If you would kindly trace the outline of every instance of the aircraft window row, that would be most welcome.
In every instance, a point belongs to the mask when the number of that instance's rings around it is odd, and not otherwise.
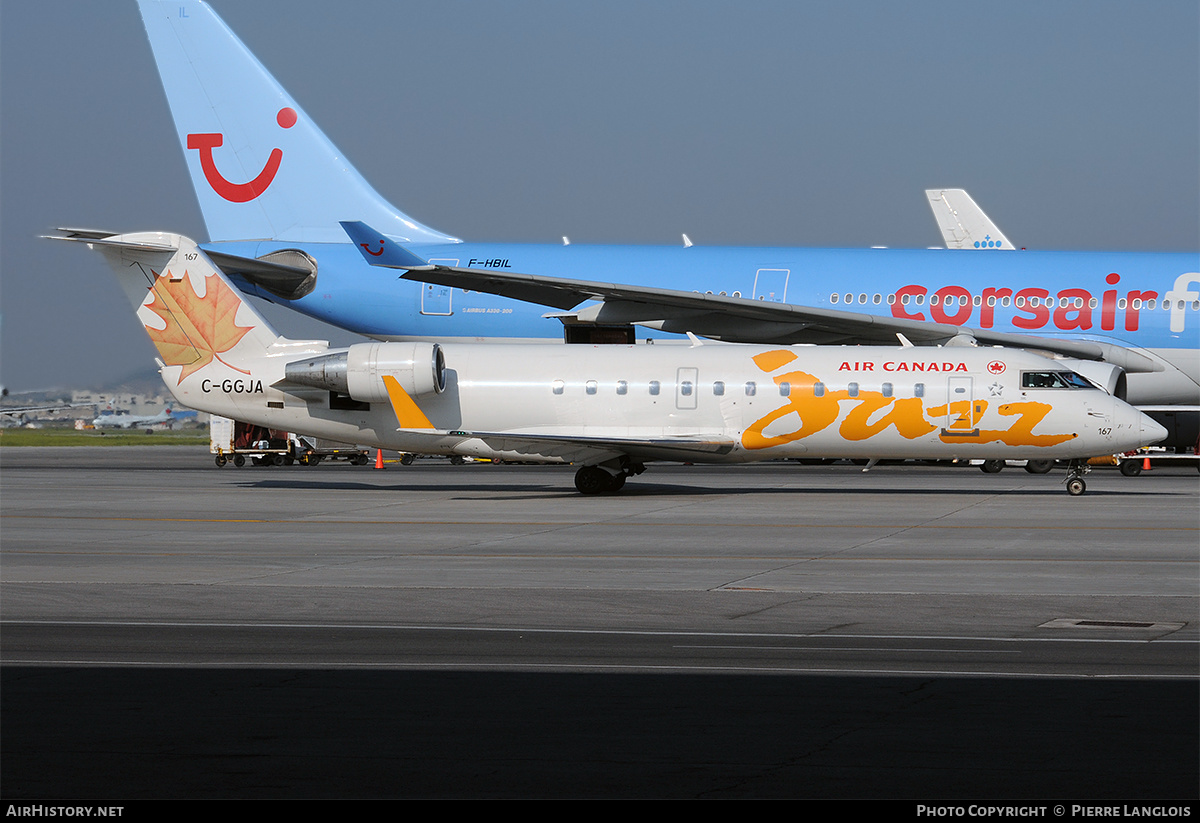
[[[1077,373],[1066,371],[1064,372],[1022,372],[1021,379],[1022,388],[1081,388],[1090,389],[1095,387],[1091,383]]]
[[[1062,387],[1066,386],[1092,388],[1091,384],[1074,372],[1060,372],[1040,373],[1028,372],[1023,379],[1030,381],[1022,384],[1028,388]],[[699,388],[693,381],[685,380],[678,383],[680,396],[692,397]],[[725,381],[714,381],[711,386],[712,396],[721,397],[726,395],[727,385]],[[757,397],[757,381],[746,381],[741,388],[746,397]],[[662,389],[661,381],[653,380],[646,383],[649,396],[660,396]],[[846,386],[847,395],[852,398],[860,397],[861,388],[859,382],[848,382]],[[629,381],[619,379],[615,384],[615,394],[623,396],[629,394]],[[598,395],[599,383],[595,380],[588,380],[583,383],[586,395]],[[551,385],[553,395],[564,395],[566,386],[565,380],[554,380]],[[883,382],[879,390],[883,397],[893,397],[895,393],[894,383]],[[785,381],[777,384],[780,397],[790,397],[792,390],[791,384]],[[813,386],[814,396],[824,397],[828,389],[823,382],[815,382]],[[925,397],[925,383],[915,383],[913,393],[914,397]]]
[[[1039,306],[1082,309],[1085,304],[1084,298],[1024,296],[1015,297],[990,295],[985,299],[980,295],[969,296],[963,295],[941,297],[935,294],[928,296],[929,305],[968,306],[1008,307],[1014,305],[1019,308]],[[897,294],[886,295],[861,293],[857,296],[850,294],[830,293],[830,303],[835,304],[843,303],[865,305],[869,303],[894,305],[897,301]],[[1117,299],[1117,308],[1122,311],[1128,308],[1154,310],[1160,306],[1157,298],[1144,299],[1134,298],[1131,302],[1126,296]],[[922,294],[913,295],[905,294],[899,297],[900,304],[906,306],[911,303],[918,306],[924,305],[926,296]],[[1160,305],[1163,310],[1185,310],[1190,305],[1184,300],[1171,301],[1163,298]],[[1088,308],[1095,309],[1099,307],[1099,300],[1094,296],[1085,301]],[[1200,299],[1189,302],[1193,311],[1200,310]]]
[[[686,380],[679,382],[679,391],[682,396],[691,396],[698,390],[693,381]],[[599,391],[599,383],[595,380],[588,380],[583,383],[586,395],[597,395]],[[647,383],[648,394],[652,396],[660,396],[662,388],[661,381],[653,380]],[[743,391],[746,397],[753,397],[757,395],[757,381],[747,381],[743,386]],[[717,396],[724,396],[726,392],[726,381],[714,381],[712,385],[712,395]],[[617,380],[615,384],[615,393],[622,396],[629,394],[629,382],[625,380]],[[564,395],[567,384],[562,380],[554,380],[551,385],[553,395]],[[791,385],[787,382],[780,382],[778,386],[780,396],[787,397],[791,392]]]

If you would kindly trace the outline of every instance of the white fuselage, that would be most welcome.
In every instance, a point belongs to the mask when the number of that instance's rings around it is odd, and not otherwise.
[[[280,341],[267,356],[246,362],[248,375],[215,363],[175,384],[168,369],[163,374],[178,399],[188,406],[274,428],[403,451],[580,461],[572,449],[509,444],[494,435],[565,438],[630,441],[628,452],[642,459],[742,462],[783,457],[947,458],[956,457],[1039,459],[1087,457],[1133,449],[1147,442],[1147,420],[1131,406],[1096,388],[1023,388],[1023,374],[1062,371],[1053,361],[1023,352],[996,348],[773,347],[722,344],[609,346],[572,345],[450,344],[441,347],[445,360],[445,390],[411,394],[427,424],[398,419],[398,411],[376,396],[367,402],[284,381],[284,366],[306,355],[340,351]],[[713,447],[692,452],[671,446],[674,440],[704,441]]]

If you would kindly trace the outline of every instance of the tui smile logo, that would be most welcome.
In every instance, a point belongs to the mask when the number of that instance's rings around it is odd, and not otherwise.
[[[271,185],[279,168],[283,155],[282,149],[273,148],[262,170],[250,181],[243,183],[233,183],[226,179],[217,169],[212,150],[223,145],[223,133],[197,133],[187,135],[187,148],[199,150],[201,167],[205,177],[212,189],[223,198],[233,203],[244,203],[255,199]],[[276,121],[281,128],[290,129],[297,121],[297,114],[291,107],[284,107],[277,112]]]

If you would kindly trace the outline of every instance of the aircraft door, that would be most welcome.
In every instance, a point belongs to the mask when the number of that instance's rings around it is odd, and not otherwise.
[[[782,303],[786,301],[786,291],[790,270],[786,269],[759,269],[756,274],[754,289],[754,299],[769,302]]]
[[[452,305],[452,298],[453,288],[429,283],[423,283],[422,287],[421,300],[421,315],[449,316],[453,314]],[[429,259],[431,264],[457,267],[460,261],[456,259]]]
[[[973,377],[949,377],[948,382],[948,398],[946,432],[952,434],[967,435],[977,433],[975,425],[982,408],[974,408],[973,387]]]
[[[677,369],[676,394],[676,407],[681,410],[691,410],[697,408],[697,396],[699,388],[698,375],[698,369],[685,367]]]

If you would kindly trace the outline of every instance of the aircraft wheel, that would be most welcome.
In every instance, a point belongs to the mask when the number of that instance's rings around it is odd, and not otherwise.
[[[980,467],[984,473],[1000,473],[1005,466],[1005,461],[1001,460],[985,460]]]
[[[627,477],[624,473],[612,476],[609,487],[609,491],[613,492],[617,492],[621,490],[625,484]]]
[[[611,489],[612,484],[611,475],[605,470],[595,466],[583,466],[577,472],[575,478],[575,484],[578,491],[585,495],[595,495]]]
[[[223,455],[217,455],[215,458],[215,465],[218,467],[223,467],[228,463],[227,458]]]
[[[412,465],[414,461],[414,455],[407,453],[401,454],[400,463],[405,466]]]
[[[1050,472],[1053,466],[1053,461],[1049,460],[1031,460],[1026,463],[1025,469],[1028,473],[1035,474],[1044,474]]]
[[[1068,493],[1072,496],[1081,496],[1086,490],[1086,484],[1084,480],[1080,478],[1071,478],[1066,484]]]
[[[245,465],[245,459],[244,455],[238,454],[233,457],[233,463],[235,467],[240,468]]]
[[[1123,476],[1130,477],[1135,477],[1141,474],[1142,470],[1142,465],[1138,462],[1134,460],[1125,460],[1121,462],[1119,470]]]

